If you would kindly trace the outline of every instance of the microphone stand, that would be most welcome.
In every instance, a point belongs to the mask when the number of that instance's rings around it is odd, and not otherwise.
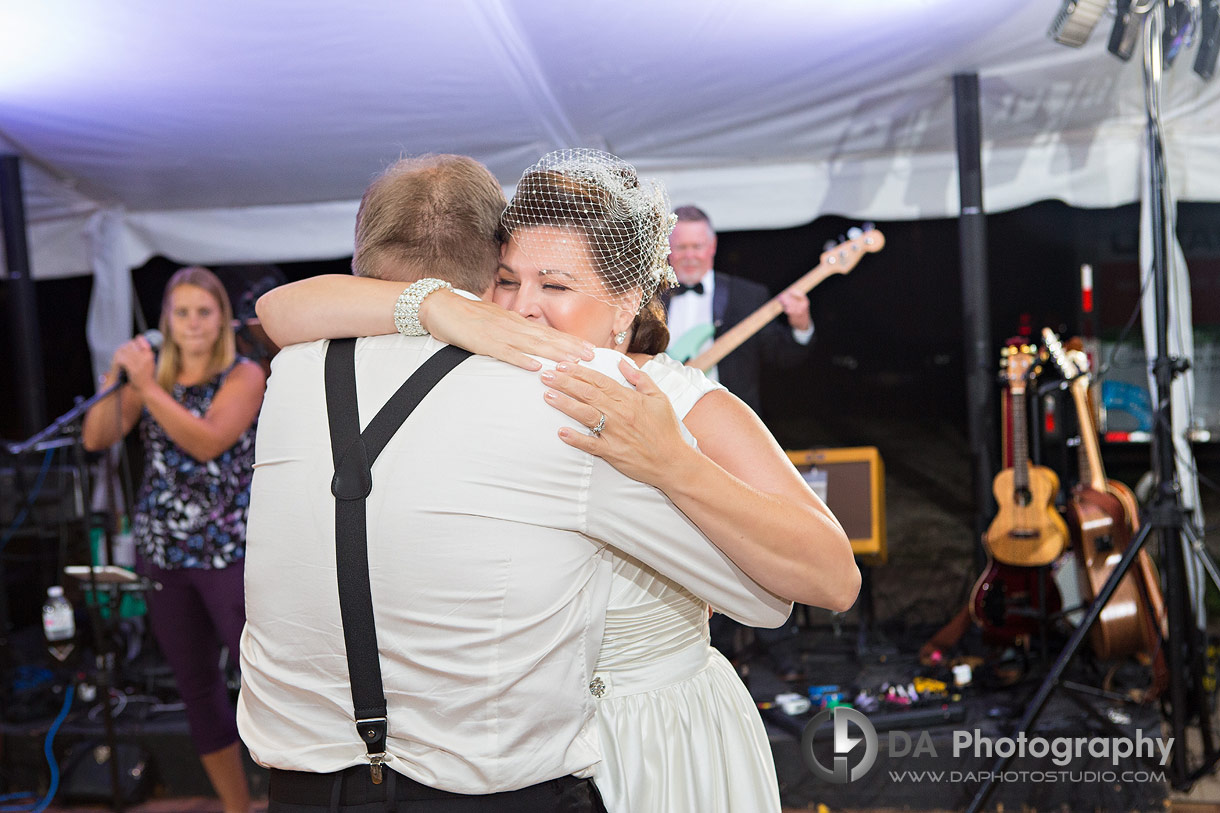
[[[78,398],[72,408],[58,417],[44,429],[22,442],[6,444],[6,450],[10,455],[17,456],[42,448],[49,448],[41,445],[70,431],[78,434],[79,427],[75,426],[89,409],[127,383],[126,373],[121,373],[116,382],[87,399]]]
[[[66,435],[70,437],[73,463],[78,472],[77,482],[81,532],[87,547],[91,532],[90,493],[88,468],[81,434],[83,417],[89,409],[127,383],[125,375],[121,375],[116,382],[87,399],[77,399],[77,403],[45,428],[23,442],[6,445],[6,450],[15,457],[34,451],[62,445]],[[111,688],[115,685],[115,655],[112,643],[103,630],[103,616],[100,606],[102,593],[91,553],[87,582],[92,598],[86,603],[90,616],[95,654],[97,688],[102,692],[105,743],[110,755],[111,806],[115,813],[123,813],[124,804],[120,787],[119,762]],[[113,561],[113,549],[110,531],[106,527],[103,534],[108,563]],[[117,609],[117,604],[109,608],[112,618]]]

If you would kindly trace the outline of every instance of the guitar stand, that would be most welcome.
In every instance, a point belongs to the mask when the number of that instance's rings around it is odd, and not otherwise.
[[[1182,511],[1176,505],[1176,494],[1163,495],[1171,504],[1162,499],[1150,509],[1148,520],[1127,548],[1120,561],[1090,605],[1085,617],[1065,646],[1031,700],[1015,730],[1028,733],[1055,689],[1060,685],[1067,690],[1067,696],[1114,733],[1126,737],[1127,733],[1090,707],[1081,697],[1083,686],[1060,680],[1065,670],[1153,531],[1157,529],[1172,588],[1166,597],[1171,603],[1169,609],[1169,654],[1171,677],[1170,689],[1174,735],[1173,745],[1174,787],[1185,787],[1213,768],[1220,756],[1213,742],[1208,708],[1202,680],[1195,680],[1189,688],[1173,676],[1180,673],[1184,657],[1190,657],[1195,663],[1196,675],[1201,675],[1201,632],[1193,622],[1182,624],[1186,598],[1184,590],[1172,590],[1173,580],[1183,569],[1182,552],[1178,535],[1182,525]],[[1181,735],[1185,728],[1188,703],[1199,721],[1205,753],[1204,764],[1192,773],[1186,767],[1185,742]],[[1012,755],[996,759],[987,779],[975,795],[967,811],[979,811],[989,797],[997,777],[1004,772],[1012,759]]]

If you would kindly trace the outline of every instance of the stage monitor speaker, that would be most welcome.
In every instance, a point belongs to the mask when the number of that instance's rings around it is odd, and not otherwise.
[[[825,501],[843,527],[850,540],[854,554],[868,565],[884,564],[887,558],[884,483],[884,467],[878,450],[874,447],[853,447],[787,451],[788,457],[817,491],[818,475],[824,473]]]
[[[38,465],[25,465],[18,469],[6,467],[0,469],[0,523],[7,528],[19,514],[25,513],[22,527],[56,528],[60,525],[79,520],[85,512],[78,481],[79,473],[74,466],[52,465],[43,470]]]

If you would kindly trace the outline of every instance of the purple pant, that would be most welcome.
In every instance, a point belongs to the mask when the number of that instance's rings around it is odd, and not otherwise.
[[[238,741],[234,708],[229,699],[224,677],[219,668],[220,646],[228,646],[231,663],[238,657],[240,637],[245,622],[242,561],[222,569],[187,568],[168,571],[144,561],[140,571],[164,585],[162,590],[148,592],[149,617],[154,635],[172,670],[185,706],[193,743],[200,754],[213,753]]]

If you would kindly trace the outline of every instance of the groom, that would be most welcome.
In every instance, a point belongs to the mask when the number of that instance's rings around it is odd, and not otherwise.
[[[366,512],[369,574],[379,662],[388,706],[385,779],[377,784],[356,727],[336,577],[334,475],[322,378],[327,341],[288,347],[276,357],[261,415],[248,532],[246,575],[247,623],[241,646],[243,684],[237,721],[254,760],[271,769],[270,812],[332,810],[403,800],[410,811],[594,811],[603,809],[588,778],[599,758],[589,680],[600,645],[610,579],[609,545],[636,557],[720,607],[781,623],[791,607],[747,579],[656,489],[631,480],[601,460],[560,442],[556,430],[573,422],[544,403],[539,376],[484,357],[469,357],[439,382],[394,435],[374,465]],[[496,180],[478,162],[457,155],[401,160],[367,189],[357,218],[355,272],[407,282],[438,276],[475,295],[489,291],[498,261],[499,218],[505,204]],[[357,398],[362,426],[410,375],[444,346],[431,338],[394,335],[359,339],[354,350]],[[620,380],[614,351],[599,351],[594,367]]]

